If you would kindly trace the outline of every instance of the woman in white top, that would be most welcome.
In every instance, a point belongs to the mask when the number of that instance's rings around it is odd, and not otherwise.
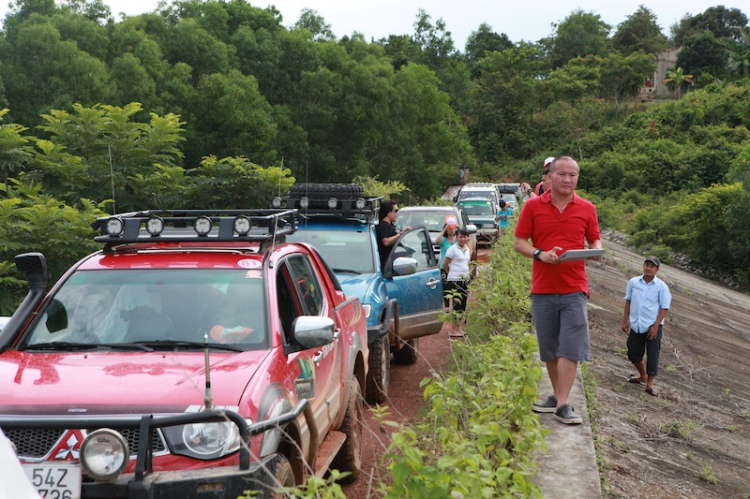
[[[462,327],[465,323],[465,312],[468,295],[468,287],[471,273],[469,265],[471,258],[471,251],[468,245],[469,235],[465,229],[459,229],[457,242],[447,250],[443,264],[443,267],[447,274],[445,289],[449,297],[449,311],[456,313],[458,325],[451,320],[450,337],[455,338],[465,337]]]

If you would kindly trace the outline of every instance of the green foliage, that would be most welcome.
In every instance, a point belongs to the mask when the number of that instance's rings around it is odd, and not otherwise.
[[[380,196],[387,200],[393,197],[399,197],[408,193],[409,189],[403,184],[397,181],[393,181],[381,182],[376,175],[376,177],[370,177],[360,176],[354,178],[353,183],[361,185],[366,196]]]
[[[685,72],[693,75],[697,78],[704,74],[708,73],[714,77],[723,78],[727,71],[727,61],[728,57],[726,43],[716,39],[712,33],[708,31],[692,35],[685,40],[679,53],[675,65],[679,68],[684,68]]]
[[[541,373],[534,355],[537,346],[530,322],[528,291],[531,265],[513,250],[511,237],[501,237],[490,257],[490,264],[483,268],[471,289],[475,297],[472,303],[468,327],[471,340],[465,345],[455,347],[455,369],[446,377],[437,376],[423,381],[425,399],[430,407],[424,423],[395,433],[386,455],[392,484],[384,486],[384,497],[502,497],[511,496],[538,497],[540,493],[533,481],[535,453],[545,445],[539,421],[531,411]]]
[[[50,196],[42,194],[40,185],[22,184],[15,180],[10,180],[10,188],[0,184],[0,210],[0,272],[0,315],[11,315],[27,292],[25,277],[16,270],[13,260],[16,255],[29,252],[42,252],[46,257],[50,285],[60,278],[64,272],[78,260],[87,254],[99,249],[100,245],[93,240],[94,233],[90,225],[94,219],[105,214],[93,202],[83,199],[77,204],[78,208],[67,206]]]
[[[625,56],[641,51],[646,54],[658,54],[666,49],[669,43],[665,35],[661,32],[661,28],[657,23],[656,17],[652,11],[643,5],[640,5],[636,12],[627,17],[626,20],[619,24],[612,38],[612,47]]]
[[[558,67],[577,57],[584,57],[588,55],[597,55],[602,56],[607,53],[607,36],[611,28],[608,24],[604,23],[599,15],[594,13],[586,13],[579,9],[574,11],[557,26],[557,31],[552,52],[552,59],[554,67]]]
[[[688,37],[701,32],[708,31],[717,39],[738,39],[740,29],[748,25],[748,18],[742,11],[736,8],[727,8],[722,5],[709,8],[701,14],[693,15],[687,14],[680,21],[671,28],[673,39],[675,46],[681,46]]]

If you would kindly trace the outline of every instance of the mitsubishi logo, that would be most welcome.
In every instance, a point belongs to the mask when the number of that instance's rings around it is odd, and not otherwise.
[[[53,460],[58,460],[71,461],[79,459],[79,452],[80,446],[84,439],[86,434],[85,430],[67,430],[57,442],[50,453]]]

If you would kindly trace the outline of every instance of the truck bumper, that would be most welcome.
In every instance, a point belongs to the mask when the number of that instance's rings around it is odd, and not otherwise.
[[[257,490],[261,492],[258,497],[266,497],[274,487],[273,479],[267,470],[273,469],[271,461],[277,457],[272,455],[257,461],[253,461],[248,470],[239,470],[236,466],[193,470],[156,472],[149,474],[140,482],[135,482],[133,474],[122,475],[115,483],[82,483],[81,499],[202,499],[209,497],[237,497],[243,495],[244,491]]]

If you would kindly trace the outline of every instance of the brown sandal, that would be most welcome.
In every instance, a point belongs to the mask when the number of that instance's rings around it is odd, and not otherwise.
[[[646,388],[645,391],[648,394],[655,397],[658,397],[658,392],[653,388]]]

